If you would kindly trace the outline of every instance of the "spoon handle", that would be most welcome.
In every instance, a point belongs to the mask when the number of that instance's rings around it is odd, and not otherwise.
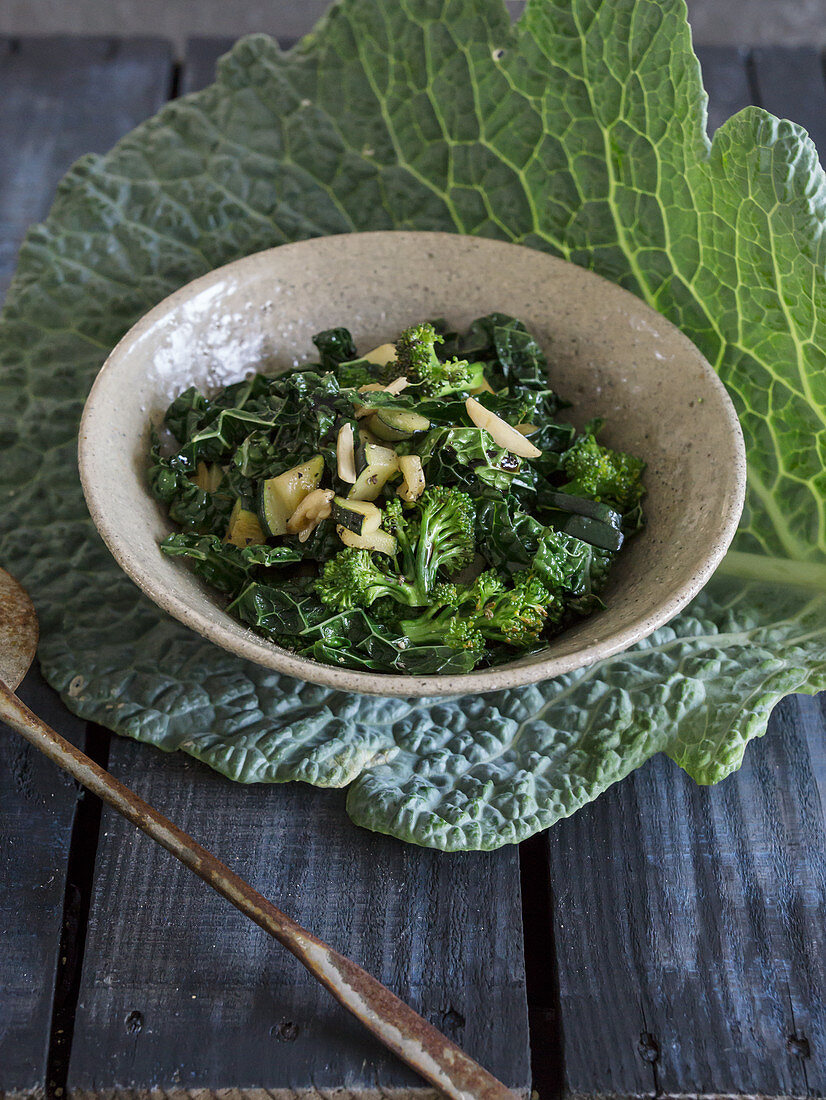
[[[358,965],[341,955],[279,910],[222,862],[43,722],[0,681],[0,718],[64,770],[146,833],[294,954],[328,991],[386,1046],[432,1084],[454,1100],[516,1100],[516,1095]]]

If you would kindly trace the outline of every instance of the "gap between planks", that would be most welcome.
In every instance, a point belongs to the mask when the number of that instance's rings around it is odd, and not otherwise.
[[[346,1088],[325,1089],[307,1088],[290,1089],[286,1088],[202,1088],[165,1090],[159,1089],[137,1089],[125,1088],[92,1090],[72,1089],[67,1094],[68,1100],[443,1100],[443,1093],[428,1086],[402,1088],[397,1087],[356,1089]],[[34,1100],[30,1096],[19,1100]]]

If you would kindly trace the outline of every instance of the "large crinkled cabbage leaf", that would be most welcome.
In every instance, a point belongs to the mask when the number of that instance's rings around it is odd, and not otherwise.
[[[705,98],[681,0],[534,0],[514,29],[500,0],[345,0],[289,55],[262,36],[242,41],[222,65],[217,85],[169,106],[103,157],[87,157],[68,173],[49,219],[27,237],[0,330],[4,517],[0,559],[32,590],[42,622],[41,659],[46,675],[78,713],[164,749],[182,749],[236,780],[346,785],[354,821],[409,841],[448,849],[489,848],[525,837],[575,810],[658,751],[665,751],[700,782],[715,782],[739,766],[748,739],[763,733],[771,706],[786,693],[826,687],[826,294],[824,290],[824,180],[814,148],[799,127],[748,108],[706,139]],[[616,658],[540,686],[459,700],[414,702],[357,697],[294,681],[238,660],[167,619],[120,574],[86,516],[74,462],[78,417],[92,378],[109,349],[142,312],[193,276],[255,250],[318,234],[393,227],[449,230],[514,240],[593,268],[643,297],[685,331],[714,363],[738,407],[749,448],[749,500],[735,547],[711,585],[671,624]]]

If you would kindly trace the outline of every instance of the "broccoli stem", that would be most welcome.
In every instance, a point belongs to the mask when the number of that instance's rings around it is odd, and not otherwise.
[[[447,621],[454,613],[450,610],[443,607],[433,607],[415,619],[400,621],[399,626],[406,637],[415,644],[444,644],[444,639]]]

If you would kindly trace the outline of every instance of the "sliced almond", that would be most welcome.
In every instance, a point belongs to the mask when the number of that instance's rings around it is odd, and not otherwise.
[[[387,393],[397,394],[403,391],[409,385],[408,378],[401,376],[395,379],[384,388]]]
[[[189,480],[205,491],[212,492],[216,491],[220,486],[223,479],[223,471],[220,465],[214,463],[208,466],[203,460],[198,462],[196,475],[189,476]]]
[[[375,550],[393,557],[396,552],[396,540],[394,536],[385,531],[380,529],[366,535],[359,535],[340,525],[335,528],[343,543],[348,546],[362,549]]]
[[[333,490],[316,489],[303,498],[287,522],[287,531],[294,534],[298,533],[300,541],[304,542],[320,522],[331,515],[331,504],[334,494]]]
[[[425,488],[425,477],[422,465],[421,459],[417,454],[398,456],[398,466],[403,476],[403,483],[397,490],[397,495],[407,502],[416,501],[422,494]]]
[[[340,479],[353,485],[356,480],[354,445],[354,436],[352,424],[348,422],[343,425],[338,432],[336,454],[338,475]]]
[[[511,453],[524,458],[538,458],[543,452],[534,446],[518,431],[491,411],[487,409],[472,397],[467,397],[466,402],[466,410],[473,423],[479,428],[487,431],[496,443]]]
[[[379,392],[385,392],[395,394],[402,392],[410,384],[405,376],[399,376],[386,386],[379,383],[371,383],[363,385],[358,388],[358,393]]]
[[[471,391],[472,394],[487,393],[495,394],[495,391],[487,380],[488,379],[483,379],[482,384]]]
[[[368,430],[365,426],[360,424],[359,427],[359,432],[360,442],[363,444],[368,443],[384,445],[384,441],[379,440],[378,437]],[[366,409],[367,413],[374,410]]]
[[[529,423],[522,423],[514,426],[514,429],[524,436],[529,436],[535,433],[539,429],[536,425]]]
[[[382,367],[386,365],[397,358],[396,346],[392,343],[386,343],[375,348],[361,357],[369,362]]]

